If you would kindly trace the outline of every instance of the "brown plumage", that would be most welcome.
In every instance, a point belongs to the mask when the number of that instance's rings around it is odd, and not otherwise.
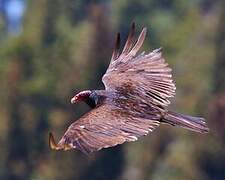
[[[71,124],[59,142],[56,143],[51,132],[49,136],[49,143],[51,148],[57,150],[62,150],[77,149],[85,153],[88,153],[127,142],[136,140],[141,136],[146,135],[151,132],[162,123],[166,123],[171,125],[185,128],[196,132],[205,133],[209,130],[203,118],[188,116],[166,110],[166,106],[170,103],[169,98],[175,96],[175,85],[172,79],[171,69],[162,56],[161,49],[157,49],[149,53],[143,53],[136,55],[143,43],[146,35],[147,29],[144,27],[136,42],[134,36],[135,24],[133,23],[125,45],[120,55],[119,51],[120,47],[120,34],[117,35],[115,46],[109,66],[102,80],[105,86],[105,90],[89,90],[80,92],[71,99],[71,103],[82,101],[86,102],[93,109],[72,124]]]

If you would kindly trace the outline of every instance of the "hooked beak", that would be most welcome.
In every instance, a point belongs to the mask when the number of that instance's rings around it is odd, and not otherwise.
[[[71,104],[73,104],[77,102],[77,97],[75,95],[72,99],[71,97]]]

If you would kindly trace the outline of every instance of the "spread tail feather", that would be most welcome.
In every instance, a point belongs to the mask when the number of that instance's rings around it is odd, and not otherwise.
[[[198,117],[194,117],[177,113],[170,111],[168,111],[168,112],[164,117],[162,121],[171,125],[180,127],[193,131],[201,133],[205,133],[209,132],[209,128],[208,128],[204,118]]]

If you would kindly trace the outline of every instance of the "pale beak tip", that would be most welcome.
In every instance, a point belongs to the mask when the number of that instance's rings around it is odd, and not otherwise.
[[[71,100],[71,104],[73,104],[77,101],[76,100],[74,96]]]

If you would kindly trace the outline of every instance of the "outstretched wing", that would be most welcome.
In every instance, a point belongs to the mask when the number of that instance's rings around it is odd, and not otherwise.
[[[110,64],[105,74],[102,79],[105,86],[106,90],[112,90],[129,85],[150,104],[164,106],[168,105],[170,103],[169,98],[175,96],[175,85],[172,79],[171,68],[169,68],[167,63],[165,63],[165,60],[162,56],[161,50],[157,49],[149,53],[142,52],[141,54],[137,55],[138,50],[140,49],[144,41],[146,35],[147,29],[144,27],[138,39],[135,44],[134,38],[135,24],[133,23],[126,43],[123,49],[121,55],[119,51],[120,45],[120,36],[118,33],[115,47]]]
[[[78,149],[83,152],[87,154],[91,152],[101,150],[99,149],[111,147],[125,142],[134,141],[139,137],[145,135],[159,125],[159,121],[155,120],[148,120],[140,118],[135,117],[126,113],[126,111],[122,111],[116,107],[112,105],[108,104],[104,104],[92,110],[70,126],[61,139],[58,144],[56,144],[52,134],[50,133],[49,139],[49,143],[51,148],[57,150],[61,150]]]

